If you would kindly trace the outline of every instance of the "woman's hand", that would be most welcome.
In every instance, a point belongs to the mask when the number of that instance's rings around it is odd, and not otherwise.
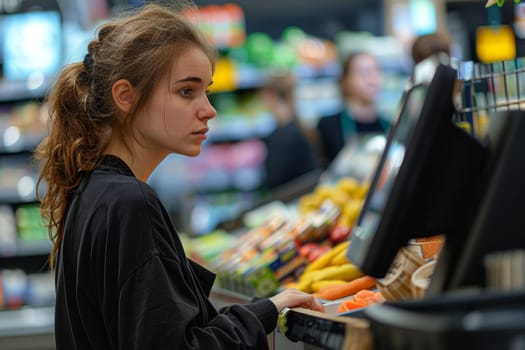
[[[290,288],[270,298],[270,299],[275,305],[278,311],[281,312],[285,308],[297,307],[301,307],[317,311],[324,311],[323,305],[316,300],[312,295],[302,292],[296,289]]]

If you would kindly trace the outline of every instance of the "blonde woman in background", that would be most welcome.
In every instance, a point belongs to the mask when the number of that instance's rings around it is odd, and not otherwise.
[[[323,159],[323,166],[328,166],[334,159],[351,137],[363,133],[386,133],[391,124],[376,111],[376,99],[381,89],[382,79],[382,71],[376,58],[368,52],[360,51],[349,55],[342,63],[342,74],[340,80],[340,88],[343,105],[342,111],[334,115],[323,117],[319,120],[317,127],[319,134],[319,142]]]

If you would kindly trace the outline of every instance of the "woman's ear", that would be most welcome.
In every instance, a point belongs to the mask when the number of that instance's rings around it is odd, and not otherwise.
[[[130,112],[136,101],[137,96],[136,91],[128,80],[124,79],[120,79],[113,84],[112,89],[112,96],[115,103],[119,109],[126,113]]]

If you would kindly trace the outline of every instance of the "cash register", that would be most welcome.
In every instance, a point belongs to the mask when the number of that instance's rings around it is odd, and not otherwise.
[[[345,349],[360,342],[355,330],[367,328],[370,342],[361,349],[443,349],[517,349],[525,348],[525,242],[522,230],[525,207],[525,187],[522,182],[525,177],[525,116],[523,112],[497,108],[490,112],[488,131],[483,137],[476,137],[458,126],[454,121],[455,109],[453,97],[458,87],[457,71],[448,64],[437,63],[429,83],[413,83],[403,96],[399,114],[395,120],[373,178],[369,192],[351,236],[348,258],[367,274],[379,278],[384,277],[401,247],[405,246],[410,239],[440,234],[446,239],[435,266],[428,290],[423,299],[383,303],[338,316],[315,315],[299,310],[288,311],[285,333],[290,339],[312,344],[324,349]],[[492,263],[493,275],[500,283],[499,287],[489,280],[487,270]],[[505,290],[510,284],[518,287]],[[347,322],[359,322],[359,327]]]

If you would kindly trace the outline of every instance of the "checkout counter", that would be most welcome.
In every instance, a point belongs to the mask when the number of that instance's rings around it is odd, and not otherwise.
[[[285,349],[441,350],[468,349],[525,349],[525,241],[523,233],[523,214],[525,210],[525,113],[518,110],[520,106],[501,99],[500,93],[492,88],[500,83],[509,91],[524,91],[525,87],[518,79],[510,79],[525,62],[521,59],[511,62],[502,62],[501,69],[491,64],[488,75],[478,66],[479,77],[474,74],[469,89],[466,82],[459,81],[456,69],[441,63],[435,66],[428,83],[419,84],[415,81],[403,98],[401,112],[388,136],[387,142],[357,224],[352,233],[348,258],[370,276],[382,278],[389,272],[398,252],[410,239],[442,233],[445,239],[424,296],[419,299],[392,300],[343,314],[320,313],[302,309],[285,310],[280,317],[272,344],[276,350]],[[487,101],[498,101],[490,110],[481,111],[464,104],[460,111],[466,111],[471,121],[483,112],[489,123],[482,133],[474,134],[475,124],[470,130],[458,126],[455,99],[457,92],[468,95],[470,104],[481,96]],[[504,85],[510,81],[521,85],[517,88]]]

